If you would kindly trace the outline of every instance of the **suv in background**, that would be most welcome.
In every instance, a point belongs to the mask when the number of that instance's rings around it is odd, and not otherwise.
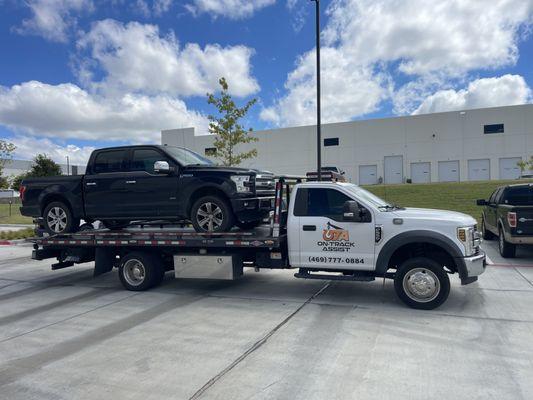
[[[483,199],[477,200],[477,206],[483,206],[481,226],[482,233],[485,240],[491,240],[498,236],[499,244],[499,251],[502,256],[508,258],[515,257],[517,244],[533,244],[533,184],[514,184],[512,185],[502,186],[496,189],[487,200]]]

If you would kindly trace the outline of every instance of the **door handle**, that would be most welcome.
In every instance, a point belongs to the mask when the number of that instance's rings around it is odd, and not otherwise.
[[[316,231],[316,225],[303,225],[303,231]]]
[[[96,182],[88,182],[87,181],[86,186],[96,186]]]
[[[135,184],[136,182],[136,180],[130,180],[126,181],[126,184]]]

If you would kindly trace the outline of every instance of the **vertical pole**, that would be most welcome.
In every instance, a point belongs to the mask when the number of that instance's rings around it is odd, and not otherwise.
[[[69,177],[70,173],[69,158],[69,156],[66,156],[67,166],[67,174]]]
[[[317,177],[318,181],[322,181],[321,166],[321,89],[320,66],[320,4],[319,0],[314,0],[316,4],[316,47],[317,85]]]

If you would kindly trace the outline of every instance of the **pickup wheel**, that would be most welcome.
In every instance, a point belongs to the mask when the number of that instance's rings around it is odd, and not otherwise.
[[[195,230],[198,232],[222,232],[229,231],[233,226],[235,222],[235,219],[231,208],[227,201],[216,196],[206,196],[197,200],[193,205],[191,209],[191,214],[190,218]]]
[[[80,220],[74,218],[70,209],[67,205],[61,202],[52,202],[46,206],[43,213],[44,227],[47,232],[52,235],[59,234],[76,232],[79,228]]]
[[[514,258],[516,255],[516,245],[508,242],[505,240],[505,236],[502,228],[500,226],[499,231],[498,243],[499,251],[500,255],[505,258]]]
[[[136,291],[143,291],[158,285],[162,280],[164,276],[165,270],[161,259],[149,253],[137,252],[132,252],[123,257],[120,263],[119,270],[119,277],[122,284],[127,290]]]
[[[486,228],[485,219],[482,217],[481,227],[482,231],[482,238],[485,240],[493,240],[494,238],[494,234]]]
[[[400,299],[411,308],[429,310],[433,309],[441,305],[448,297],[450,289],[450,283],[448,275],[444,268],[435,261],[431,259],[423,257],[417,257],[405,261],[398,269],[395,275],[394,282],[395,291]]]

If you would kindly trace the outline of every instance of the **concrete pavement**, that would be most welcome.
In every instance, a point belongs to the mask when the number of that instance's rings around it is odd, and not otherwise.
[[[432,399],[533,399],[533,251],[520,248],[517,259],[510,262],[499,257],[494,243],[484,242],[492,263],[477,283],[462,287],[454,276],[449,300],[435,311],[408,310],[396,297],[391,282],[355,283],[298,280],[292,277],[294,271],[247,271],[243,279],[233,282],[175,280],[169,273],[161,287],[142,293],[129,292],[122,289],[115,272],[93,279],[91,264],[50,272],[50,262],[29,261],[30,247],[0,247],[0,394],[5,399],[93,399],[97,398],[160,399]]]

